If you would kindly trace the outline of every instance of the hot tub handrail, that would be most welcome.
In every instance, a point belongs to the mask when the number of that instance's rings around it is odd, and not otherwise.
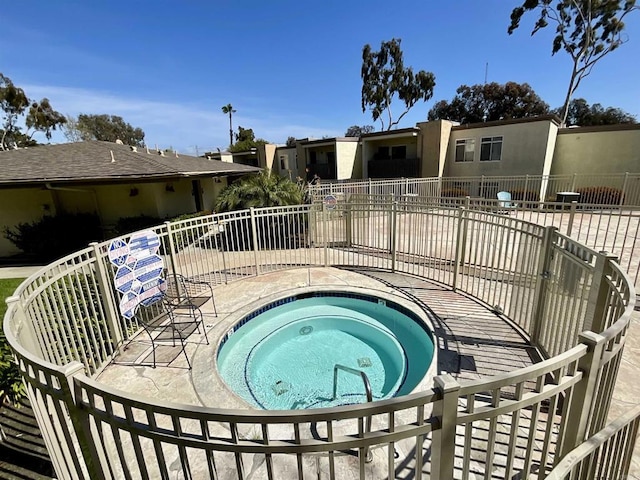
[[[333,393],[332,400],[337,399],[337,387],[338,371],[341,370],[354,375],[360,375],[364,385],[366,394],[367,402],[371,403],[373,400],[372,392],[369,379],[365,372],[357,369],[340,364],[334,364],[333,387]],[[372,415],[367,415],[366,422],[365,433],[370,433],[372,424]],[[366,461],[371,463],[372,459],[371,451],[367,448],[365,452]]]
[[[338,370],[342,370],[348,373],[361,376],[365,388],[367,401],[372,402],[373,401],[372,392],[369,381],[368,377],[364,371],[359,370],[340,364],[335,364],[334,367],[333,395],[332,401],[337,398],[337,386]]]

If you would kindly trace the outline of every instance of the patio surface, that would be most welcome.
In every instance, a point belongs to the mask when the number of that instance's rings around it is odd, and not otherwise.
[[[288,294],[310,286],[319,288],[356,287],[372,293],[381,292],[397,296],[400,301],[413,303],[426,312],[431,319],[438,348],[437,364],[433,367],[433,374],[448,373],[460,381],[483,378],[518,369],[532,364],[536,357],[535,351],[508,321],[471,298],[421,278],[379,270],[326,268],[302,268],[248,277],[242,280],[215,287],[214,291],[219,316],[214,318],[211,309],[205,314],[210,344],[206,345],[203,335],[193,334],[188,339],[188,354],[193,363],[193,369],[189,371],[184,357],[176,347],[158,347],[159,368],[141,365],[150,362],[148,342],[140,334],[116,360],[101,373],[97,380],[121,390],[159,400],[214,407],[248,409],[252,407],[228,390],[215,372],[215,353],[220,339],[241,314],[250,312],[257,303],[261,303],[275,296]],[[397,449],[396,478],[410,478],[415,465],[414,450],[399,443]],[[640,389],[631,380],[627,388],[616,394],[613,410],[622,412],[640,399]],[[376,466],[375,458],[373,464],[367,464],[368,478],[387,478]],[[472,462],[471,479],[484,477],[483,464]],[[314,463],[312,477],[324,478],[326,468]],[[621,371],[621,375],[633,375],[633,363],[625,361]],[[430,468],[428,456],[429,450],[425,444],[425,463],[422,468],[428,478]],[[261,478],[265,472],[254,459],[253,467],[257,468],[252,478]],[[338,478],[352,478],[345,463],[343,474]],[[493,478],[502,478],[500,472],[493,470]],[[509,454],[496,448],[496,456]],[[635,351],[640,359],[640,341]],[[629,345],[628,350],[633,351],[635,345]],[[424,383],[431,385],[430,378]]]

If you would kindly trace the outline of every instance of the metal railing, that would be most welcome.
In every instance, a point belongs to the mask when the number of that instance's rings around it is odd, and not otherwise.
[[[335,408],[299,411],[225,410],[157,401],[113,389],[93,379],[110,363],[115,352],[135,334],[139,326],[116,315],[120,295],[112,287],[107,241],[61,259],[26,280],[9,300],[4,329],[17,359],[32,404],[59,478],[168,478],[178,473],[187,478],[248,477],[247,468],[259,467],[268,478],[280,478],[285,471],[298,478],[325,476],[336,479],[336,472],[353,469],[358,478],[391,478],[409,471],[418,478],[424,473],[439,479],[467,478],[471,472],[508,478],[536,471],[539,479],[604,426],[636,297],[631,279],[611,256],[586,246],[548,226],[478,208],[450,205],[449,200],[414,197],[400,204],[389,198],[354,198],[329,211],[320,205],[255,209],[167,223],[156,228],[167,265],[177,273],[219,284],[296,267],[348,266],[409,274],[434,281],[479,299],[492,310],[506,315],[547,358],[529,367],[475,382],[458,382],[446,374],[436,377],[433,387],[407,396]],[[611,462],[636,439],[629,435],[606,451]],[[405,461],[397,463],[395,451],[407,452]],[[413,299],[428,304],[428,292]],[[372,451],[373,461],[366,464],[366,451]],[[348,452],[359,451],[356,463]]]
[[[458,198],[425,197],[410,195],[379,195],[352,194],[339,198],[339,202],[367,204],[397,201],[402,208],[410,208],[412,203],[437,209],[441,207],[463,207],[468,209],[508,215],[538,225],[555,227],[561,233],[596,251],[606,251],[616,256],[620,265],[630,274],[636,285],[640,287],[640,240],[640,207],[631,207],[616,205],[587,204],[574,202],[569,204],[557,202],[517,201],[509,211],[505,211],[497,199],[474,198],[470,197]]]
[[[622,479],[626,478],[633,453],[632,444],[629,440],[637,437],[640,424],[640,406],[637,406],[617,419],[569,453],[547,476],[547,480],[578,479],[588,478],[603,479]],[[618,452],[615,460],[611,458],[610,451]]]
[[[608,174],[575,174],[568,175],[546,175],[476,176],[413,178],[373,179],[323,182],[319,184],[310,186],[310,193],[314,196],[320,198],[328,194],[340,193],[345,194],[392,195],[397,196],[411,194],[429,197],[463,198],[467,196],[488,199],[495,199],[499,191],[510,191],[515,201],[545,202],[558,200],[558,192],[574,192],[581,193],[581,203],[627,206],[640,206],[640,173]]]
[[[337,392],[338,372],[343,371],[361,377],[365,389],[365,393],[367,402],[373,402],[373,397],[371,387],[368,377],[364,371],[359,370],[340,364],[335,364],[333,371],[333,389],[332,400],[337,400]],[[372,417],[368,415],[366,422],[365,433],[371,433]],[[366,462],[371,462],[373,458],[368,448],[365,452]]]

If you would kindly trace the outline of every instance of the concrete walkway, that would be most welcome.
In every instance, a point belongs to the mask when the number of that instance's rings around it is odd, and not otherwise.
[[[0,279],[22,278],[26,278],[35,273],[43,267],[41,266],[10,266],[6,267],[0,267]]]

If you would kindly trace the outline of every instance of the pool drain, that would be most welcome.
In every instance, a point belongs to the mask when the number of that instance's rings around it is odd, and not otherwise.
[[[313,327],[308,325],[306,326],[301,327],[299,331],[300,335],[307,335],[311,333],[313,331]]]

